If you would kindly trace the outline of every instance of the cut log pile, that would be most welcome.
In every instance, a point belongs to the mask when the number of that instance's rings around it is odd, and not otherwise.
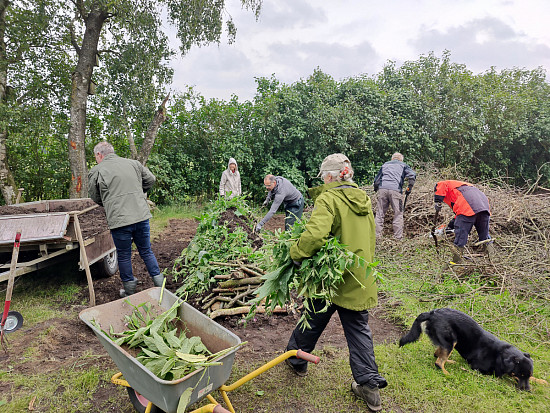
[[[212,319],[222,316],[227,316],[245,314],[249,312],[257,289],[263,282],[261,278],[265,273],[262,269],[256,266],[239,262],[210,262],[211,265],[223,267],[232,267],[233,271],[229,274],[221,274],[214,277],[218,282],[216,287],[212,289],[210,293],[200,300],[201,310],[205,311]],[[273,311],[277,313],[288,311],[284,308],[278,307]],[[265,312],[264,306],[258,306],[257,312],[261,313]]]

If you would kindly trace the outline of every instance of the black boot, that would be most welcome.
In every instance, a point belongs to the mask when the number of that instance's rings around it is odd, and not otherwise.
[[[153,276],[152,279],[155,287],[162,287],[164,279],[164,275],[162,274],[158,274],[160,275]]]
[[[120,290],[120,297],[124,298],[135,293],[137,285],[138,280],[135,278],[131,281],[123,282],[123,287],[125,288]]]

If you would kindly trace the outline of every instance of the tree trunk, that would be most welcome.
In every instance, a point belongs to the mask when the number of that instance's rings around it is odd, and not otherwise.
[[[81,198],[87,196],[87,172],[85,148],[86,119],[88,91],[94,67],[96,63],[97,48],[102,27],[108,15],[104,10],[92,10],[85,18],[86,29],[81,47],[77,49],[78,59],[76,69],[72,75],[70,118],[70,124],[68,140],[69,159],[71,172],[70,198]]]
[[[15,203],[15,182],[7,161],[7,150],[6,146],[8,135],[8,130],[4,127],[0,127],[0,191],[7,205]],[[5,18],[7,9],[10,4],[10,0],[0,0],[0,106],[5,105],[6,99],[7,77],[8,69],[7,52],[5,40],[5,36],[6,22]]]
[[[155,114],[153,119],[150,124],[146,132],[144,139],[140,152],[138,159],[144,166],[147,161],[149,157],[157,135],[158,130],[160,126],[166,118],[166,108],[165,106],[169,98],[170,92],[165,98]]]

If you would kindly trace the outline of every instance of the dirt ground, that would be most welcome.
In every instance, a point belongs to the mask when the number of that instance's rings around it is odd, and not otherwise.
[[[244,341],[248,341],[248,345],[237,354],[247,353],[248,358],[262,358],[266,355],[278,354],[285,349],[288,339],[298,320],[298,316],[293,314],[268,316],[258,314],[255,319],[250,321],[244,326],[240,323],[241,317],[237,316],[220,318],[216,321],[234,332]],[[152,243],[152,248],[157,258],[161,271],[165,268],[171,268],[178,257],[194,236],[197,228],[197,220],[171,220],[165,231],[156,239]],[[375,343],[391,340],[395,341],[400,337],[402,330],[384,319],[384,315],[381,309],[377,308],[371,312],[370,324],[373,331]],[[117,274],[111,278],[96,280],[94,286],[96,297],[96,305],[119,299],[119,289],[123,287]],[[347,346],[339,319],[335,314],[318,343],[319,348],[328,345],[340,348]],[[134,275],[139,279],[137,292],[154,286],[143,262],[136,251],[132,259]],[[273,230],[284,227],[284,216],[277,215],[266,224],[266,230]],[[166,288],[173,292],[182,284],[167,279]],[[82,289],[82,298],[87,299],[87,289]]]
[[[23,327],[25,334],[18,335],[9,342],[11,350],[9,354],[0,353],[0,362],[4,364],[13,364],[17,373],[26,374],[46,373],[68,368],[78,360],[81,366],[98,366],[102,368],[115,368],[114,364],[108,357],[96,358],[78,358],[87,353],[106,356],[106,352],[91,330],[78,319],[78,313],[85,308],[81,303],[88,301],[88,291],[85,277],[81,277],[83,287],[72,303],[66,309],[71,318],[51,319],[28,328]],[[267,360],[283,352],[292,331],[296,324],[298,316],[293,314],[272,316],[258,315],[245,326],[239,323],[239,316],[220,318],[216,320],[249,343],[237,352],[237,357],[244,358],[248,361]],[[152,247],[161,268],[172,268],[175,261],[194,236],[197,228],[197,221],[190,219],[173,219],[162,234],[152,241]],[[403,330],[387,321],[382,308],[374,308],[371,313],[370,323],[375,343],[398,340]],[[117,273],[114,277],[93,280],[97,305],[119,299],[119,290],[122,286]],[[326,346],[345,348],[346,343],[339,319],[335,314],[318,343],[317,348],[321,349]],[[133,261],[134,274],[139,280],[137,292],[152,287],[153,283],[136,251]],[[94,406],[104,406],[111,394],[107,389],[111,384],[107,382],[94,396]],[[271,230],[283,227],[284,217],[277,214],[265,227]],[[172,280],[167,280],[167,288],[174,292],[180,285]],[[9,385],[0,383],[0,393],[9,394]],[[34,348],[32,358],[25,358],[24,354],[30,347]],[[46,330],[54,332],[45,341],[43,337]]]

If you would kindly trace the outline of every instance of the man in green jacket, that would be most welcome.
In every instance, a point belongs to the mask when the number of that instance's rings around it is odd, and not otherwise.
[[[152,216],[147,203],[147,193],[154,185],[155,177],[149,170],[138,161],[119,157],[114,152],[113,146],[107,142],[99,142],[94,149],[94,154],[98,164],[89,171],[88,177],[89,185],[88,189],[90,198],[100,205],[104,206],[108,225],[116,248],[120,275],[124,288],[120,290],[120,296],[125,297],[135,293],[138,280],[133,276],[131,258],[133,242],[145,264],[155,286],[162,286],[164,277],[160,272],[159,265],[151,248],[149,220]]]
[[[324,159],[319,175],[326,184],[308,191],[314,200],[314,209],[303,233],[290,250],[291,257],[297,265],[304,259],[311,257],[332,237],[337,237],[351,251],[368,262],[373,262],[375,246],[375,225],[370,198],[352,181],[353,173],[349,159],[344,154],[333,154]],[[372,336],[368,323],[368,309],[377,305],[377,288],[374,277],[367,275],[367,268],[359,266],[344,275],[344,281],[326,312],[317,312],[324,307],[324,301],[313,300],[310,323],[311,329],[294,328],[286,350],[300,349],[307,352],[313,351],[318,340],[334,312],[338,312],[345,333],[350,355],[350,365],[354,380],[352,384],[352,392],[364,400],[372,411],[382,410],[379,389],[387,386],[387,382],[379,373],[375,360]],[[296,358],[286,360],[298,376],[307,375],[307,362]]]

